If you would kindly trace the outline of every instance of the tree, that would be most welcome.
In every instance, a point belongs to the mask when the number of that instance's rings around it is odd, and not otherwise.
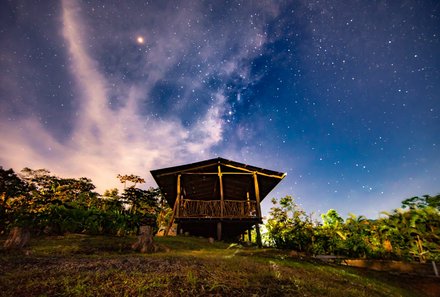
[[[407,210],[401,209],[396,209],[391,213],[381,212],[389,217],[382,219],[387,238],[390,242],[392,246],[392,251],[397,257],[409,260],[416,260],[422,262],[429,260],[436,260],[440,259],[440,251],[438,242],[440,242],[440,213],[438,209],[430,206],[414,206]],[[407,199],[402,202],[408,203]]]
[[[343,243],[346,254],[352,257],[366,257],[372,254],[373,249],[376,249],[376,246],[381,246],[380,239],[378,244],[372,231],[374,228],[369,220],[364,216],[357,216],[351,213],[342,226],[342,231],[336,233],[343,238],[344,242]]]
[[[122,175],[118,174],[117,177],[124,185],[124,190],[127,186],[127,181],[129,181],[133,183],[133,185],[129,186],[135,188],[137,184],[140,183],[145,183],[145,180],[139,176],[131,174],[132,175]]]
[[[4,170],[2,166],[0,166],[0,232],[6,228],[6,221],[8,216],[7,211],[9,207],[9,201],[14,198],[24,195],[28,192],[28,186],[26,182],[19,178],[13,169]]]
[[[17,226],[25,226],[31,228],[37,233],[43,231],[61,233],[65,231],[74,232],[83,232],[84,222],[91,212],[91,208],[98,205],[98,194],[92,191],[96,188],[90,179],[84,177],[78,178],[61,178],[51,174],[49,170],[45,169],[39,169],[35,170],[28,168],[24,168],[21,172],[20,177],[28,186],[27,194],[14,199],[10,202],[12,216],[14,220],[10,223]]]
[[[270,217],[266,226],[268,230],[268,236],[275,246],[279,248],[287,248],[302,252],[311,253],[313,249],[313,224],[311,219],[295,202],[292,196],[285,196],[279,200],[279,207],[276,199],[272,199],[272,203],[275,205],[270,212]]]
[[[156,226],[158,216],[161,211],[160,202],[164,199],[159,189],[150,188],[146,191],[135,186],[140,183],[145,183],[145,180],[139,176],[131,174],[132,175],[124,175],[118,174],[117,177],[124,185],[124,189],[121,195],[122,202],[128,205],[129,213],[131,220],[133,226],[149,225]],[[131,186],[127,186],[127,182],[131,182]]]
[[[162,197],[159,189],[149,188],[148,190],[144,190],[136,187],[137,183],[145,183],[145,180],[139,176],[131,174],[132,175],[122,175],[118,174],[117,176],[124,185],[124,190],[121,196],[122,200],[128,204],[129,204],[131,213],[154,214],[158,212],[160,200],[163,198]],[[134,183],[127,187],[127,181]]]
[[[402,208],[407,208],[412,209],[421,208],[432,207],[438,209],[436,210],[440,210],[440,194],[435,195],[437,196],[423,195],[422,197],[416,196],[409,198],[406,199],[402,201]]]
[[[343,224],[344,220],[340,217],[336,210],[330,208],[326,214],[322,214],[321,217],[323,221],[323,225],[326,227],[337,227],[342,224]]]
[[[102,210],[107,211],[118,213],[122,213],[124,209],[123,205],[123,201],[122,201],[120,196],[119,195],[119,190],[116,188],[112,188],[114,189],[109,189],[105,191],[102,197],[102,207],[101,205]]]
[[[323,224],[318,225],[314,230],[314,246],[313,246],[315,254],[341,254],[345,253],[345,240],[347,239],[347,235],[343,228],[343,224],[344,222],[335,209],[329,209],[326,214],[321,214]]]
[[[30,195],[29,200],[20,201],[19,206],[26,208],[30,212],[39,213],[44,211],[51,205],[61,205],[62,203],[60,195],[56,195],[57,189],[60,183],[59,179],[55,176],[51,175],[49,170],[45,169],[39,169],[35,170],[25,167],[27,168],[22,169],[20,176],[29,185]]]
[[[93,202],[97,199],[98,194],[92,191],[96,188],[95,187],[91,180],[85,177],[77,178],[61,178],[51,174],[49,170],[45,169],[41,169],[33,170],[29,168],[24,168],[21,175],[24,180],[30,185],[30,187],[34,201],[42,207],[49,204],[57,204],[74,203],[79,206],[86,207],[90,207]]]
[[[122,194],[122,199],[130,205],[130,211],[132,214],[136,213],[146,215],[157,215],[160,209],[160,203],[159,205],[161,195],[159,189],[150,188],[147,190],[145,190],[133,187],[127,187]]]
[[[1,165],[0,167],[0,193],[2,197],[2,202],[6,203],[7,200],[11,198],[16,197],[25,193],[28,189],[27,184],[21,179],[17,175],[12,168],[5,171]]]

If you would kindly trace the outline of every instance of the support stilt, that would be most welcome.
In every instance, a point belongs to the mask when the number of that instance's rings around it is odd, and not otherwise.
[[[262,247],[262,243],[260,231],[259,224],[256,224],[256,239],[258,247],[262,248],[260,247]]]
[[[217,223],[217,239],[219,242],[222,238],[222,222],[220,221],[218,222]]]
[[[180,199],[181,191],[181,177],[180,173],[177,177],[177,195],[173,208],[173,212],[171,217],[170,222],[166,230],[164,235],[167,236],[168,236],[170,230],[174,222],[174,219],[177,213],[178,216],[179,210]],[[179,230],[177,230],[176,235],[178,231]]]

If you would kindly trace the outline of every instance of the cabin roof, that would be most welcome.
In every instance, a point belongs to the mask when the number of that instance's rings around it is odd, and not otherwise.
[[[173,206],[177,195],[177,177],[181,174],[181,183],[183,195],[190,199],[207,200],[212,200],[219,199],[220,195],[220,191],[218,173],[222,172],[223,192],[224,200],[241,200],[246,199],[246,195],[250,195],[250,199],[255,200],[255,191],[253,177],[254,172],[257,176],[260,195],[260,200],[263,200],[276,185],[287,175],[284,173],[248,165],[219,157],[194,163],[171,167],[154,170],[150,171],[152,175],[165,197],[170,206]]]

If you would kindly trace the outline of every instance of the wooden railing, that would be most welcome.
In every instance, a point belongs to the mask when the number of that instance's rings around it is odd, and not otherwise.
[[[197,200],[183,199],[180,204],[178,213],[178,217],[183,218],[221,218],[221,200]],[[236,200],[224,200],[223,218],[257,218],[256,201]]]

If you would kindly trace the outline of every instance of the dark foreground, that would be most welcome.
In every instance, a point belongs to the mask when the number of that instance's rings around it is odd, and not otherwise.
[[[130,250],[130,244],[136,241],[134,237],[114,237],[75,235],[34,238],[26,251],[20,252],[0,251],[0,296],[196,296],[369,296],[440,296],[440,279],[432,277],[422,277],[407,275],[400,275],[326,264],[289,257],[287,253],[271,249],[244,248],[239,246],[220,243],[209,244],[206,239],[185,237],[156,238],[162,251],[150,255],[135,253]],[[0,241],[2,247],[5,238]]]

